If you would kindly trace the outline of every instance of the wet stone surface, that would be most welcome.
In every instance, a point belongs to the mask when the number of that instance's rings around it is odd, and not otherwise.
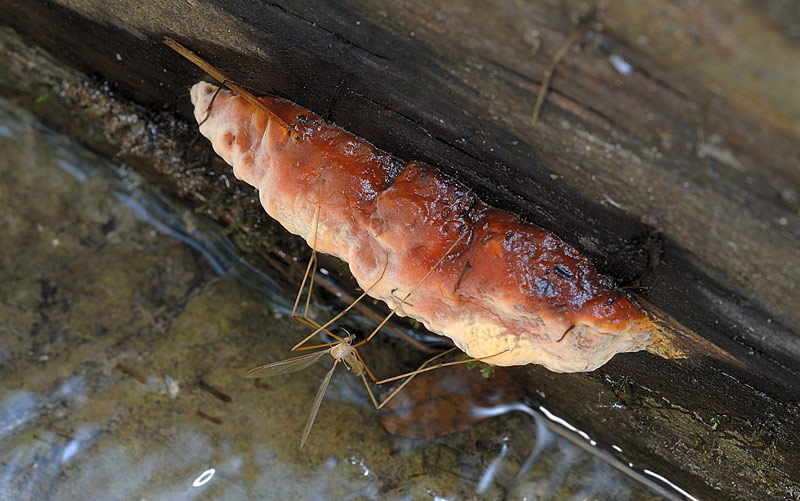
[[[469,498],[560,499],[584,498],[651,499],[653,494],[520,412],[483,421],[467,431],[431,440],[398,438],[383,431],[361,382],[340,372],[333,380],[305,450],[297,450],[311,401],[331,360],[303,372],[255,382],[242,376],[251,367],[291,356],[289,349],[308,330],[286,317],[292,290],[238,262],[208,223],[158,197],[124,169],[39,126],[26,112],[0,101],[0,358],[0,497],[6,499],[176,499],[197,497],[235,499]],[[400,368],[382,365],[378,371],[387,375]]]

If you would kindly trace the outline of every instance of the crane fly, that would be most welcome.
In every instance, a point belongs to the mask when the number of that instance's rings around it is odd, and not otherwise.
[[[314,218],[314,233],[310,244],[312,253],[292,311],[292,318],[307,325],[315,330],[294,346],[291,351],[306,350],[320,348],[320,351],[257,367],[246,373],[247,378],[257,378],[291,373],[305,369],[317,363],[328,353],[334,360],[334,364],[324,378],[316,395],[301,441],[301,450],[305,443],[336,368],[340,362],[351,372],[361,377],[376,409],[380,409],[410,382],[417,374],[442,367],[491,358],[506,352],[508,349],[488,356],[455,362],[441,363],[429,367],[432,362],[457,349],[452,348],[430,358],[415,371],[378,381],[356,349],[370,341],[403,306],[409,298],[454,250],[459,243],[468,235],[466,226],[460,226],[455,240],[439,259],[411,289],[398,299],[397,303],[385,317],[366,338],[355,343],[355,336],[348,333],[345,337],[336,336],[326,328],[346,314],[369,293],[384,277],[389,261],[388,254],[379,278],[345,309],[322,325],[311,319],[308,314],[310,298],[317,267],[317,240],[319,229],[323,178],[325,173],[320,171],[318,178],[318,203]],[[222,83],[220,87],[225,86],[254,106],[263,110],[296,141],[303,140],[291,126],[251,93],[231,80],[210,64],[174,40],[166,38],[163,42]],[[376,384],[380,384],[405,378],[406,379],[379,404],[370,388],[366,375]],[[304,345],[315,336],[323,333],[333,337],[337,341],[311,346]],[[302,316],[297,314],[301,295],[308,282],[308,292]],[[216,93],[209,104],[202,123],[208,120]]]
[[[355,339],[355,335],[349,334],[342,338],[325,330],[325,332],[338,340],[328,344],[328,348],[322,350],[261,366],[252,369],[244,375],[248,378],[258,378],[293,373],[307,368],[322,360],[327,353],[334,359],[334,364],[323,379],[314,399],[301,439],[300,450],[304,447],[321,405],[323,399],[337,366],[340,362],[352,373],[361,378],[376,409],[380,409],[384,406],[408,384],[418,374],[444,367],[467,363],[478,359],[472,359],[429,365],[436,360],[456,350],[455,346],[431,358],[422,364],[417,370],[382,380],[377,380],[364,362],[353,343]],[[376,385],[405,378],[403,382],[396,388],[379,404],[366,379],[367,374]],[[318,345],[310,348],[319,348],[322,346]]]
[[[351,372],[361,377],[374,402],[375,398],[370,389],[365,377],[366,367],[356,349],[352,344],[356,336],[349,334],[343,338],[328,333],[338,339],[333,345],[326,349],[254,368],[246,373],[247,378],[258,378],[291,373],[305,369],[317,363],[328,353],[334,360],[334,364],[324,378],[317,392],[306,424],[302,435],[300,449],[302,449],[309,435],[322,401],[335,371],[340,361]]]
[[[400,299],[398,303],[390,312],[365,339],[355,342],[355,336],[345,330],[346,336],[340,337],[330,332],[327,328],[347,313],[360,301],[383,279],[385,268],[375,283],[367,289],[345,309],[322,325],[313,320],[308,313],[312,289],[317,267],[316,238],[318,229],[320,208],[318,206],[315,216],[315,231],[311,246],[312,252],[291,313],[292,318],[314,329],[309,335],[292,347],[292,351],[322,349],[319,351],[257,367],[247,372],[245,377],[258,378],[291,373],[305,369],[317,363],[328,353],[334,360],[334,364],[324,378],[317,392],[305,427],[302,435],[300,449],[305,445],[327,389],[338,364],[343,363],[348,370],[361,378],[375,408],[380,410],[418,374],[443,367],[461,364],[491,358],[506,351],[485,357],[438,364],[430,366],[432,362],[458,349],[453,347],[430,358],[414,371],[381,380],[377,379],[359,354],[357,348],[369,342],[402,306],[427,277],[434,271],[464,237],[466,233],[461,233],[450,247],[413,288]],[[367,376],[377,385],[401,379],[406,379],[379,404],[367,380]],[[309,346],[304,345],[315,336],[324,333],[336,339],[334,342]],[[308,289],[305,304],[301,315],[299,314],[300,300],[307,283]]]

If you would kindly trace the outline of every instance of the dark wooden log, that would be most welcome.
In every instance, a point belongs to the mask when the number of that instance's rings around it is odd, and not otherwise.
[[[66,128],[75,119],[87,127],[69,129],[96,148],[120,157],[175,191],[203,198],[218,218],[244,212],[248,237],[257,241],[263,219],[243,202],[251,192],[236,184],[232,191],[207,170],[197,174],[198,162],[174,162],[162,154],[181,155],[191,137],[185,126],[158,111],[175,109],[190,120],[186,88],[204,75],[160,43],[164,35],[178,39],[251,89],[283,95],[327,117],[403,160],[425,160],[474,188],[486,201],[548,228],[592,257],[600,270],[635,290],[655,307],[704,340],[686,360],[668,361],[646,354],[623,355],[591,374],[560,375],[530,366],[528,399],[567,419],[600,442],[620,445],[624,461],[658,472],[700,497],[732,498],[744,492],[757,497],[797,498],[800,494],[799,284],[800,280],[800,44],[800,13],[789,3],[726,2],[611,2],[595,8],[583,2],[394,2],[348,1],[331,6],[317,0],[272,3],[165,1],[153,4],[6,0],[0,7],[1,19],[27,39],[53,53],[62,63],[106,81],[115,98],[80,85],[71,70],[23,64],[31,57],[9,32],[4,32],[3,91],[26,101],[43,117]],[[536,96],[555,53],[580,26],[584,28],[557,68],[537,123],[532,119]],[[50,91],[59,99],[32,104]]]

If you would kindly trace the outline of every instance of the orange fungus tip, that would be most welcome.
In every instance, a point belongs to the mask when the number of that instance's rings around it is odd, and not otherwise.
[[[263,208],[289,231],[302,237],[318,250],[346,261],[360,286],[403,316],[412,317],[434,332],[448,337],[468,355],[501,366],[540,364],[555,372],[591,371],[601,366],[617,353],[647,350],[667,357],[678,354],[660,327],[622,293],[606,286],[588,259],[551,232],[522,221],[518,216],[486,204],[462,184],[421,162],[403,164],[366,142],[291,102],[276,98],[261,98],[258,106],[231,92],[202,81],[192,87],[191,96],[200,130],[211,142],[216,152],[233,167],[234,175],[258,189]],[[401,299],[412,292],[407,303]]]

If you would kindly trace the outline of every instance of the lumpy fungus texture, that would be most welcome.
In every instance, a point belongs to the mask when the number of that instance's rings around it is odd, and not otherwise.
[[[359,285],[371,296],[383,301],[399,315],[413,317],[433,332],[448,337],[467,354],[498,366],[540,364],[555,372],[592,371],[618,353],[648,350],[663,356],[670,354],[669,341],[661,328],[624,293],[614,289],[596,271],[588,259],[551,232],[524,222],[516,215],[487,205],[463,184],[420,162],[403,164],[368,143],[295,104],[279,98],[261,98],[259,107],[228,91],[202,81],[192,87],[191,96],[201,133],[210,140],[216,152],[233,167],[234,175],[258,189],[263,208],[289,231],[302,237],[317,250],[345,260]]]

